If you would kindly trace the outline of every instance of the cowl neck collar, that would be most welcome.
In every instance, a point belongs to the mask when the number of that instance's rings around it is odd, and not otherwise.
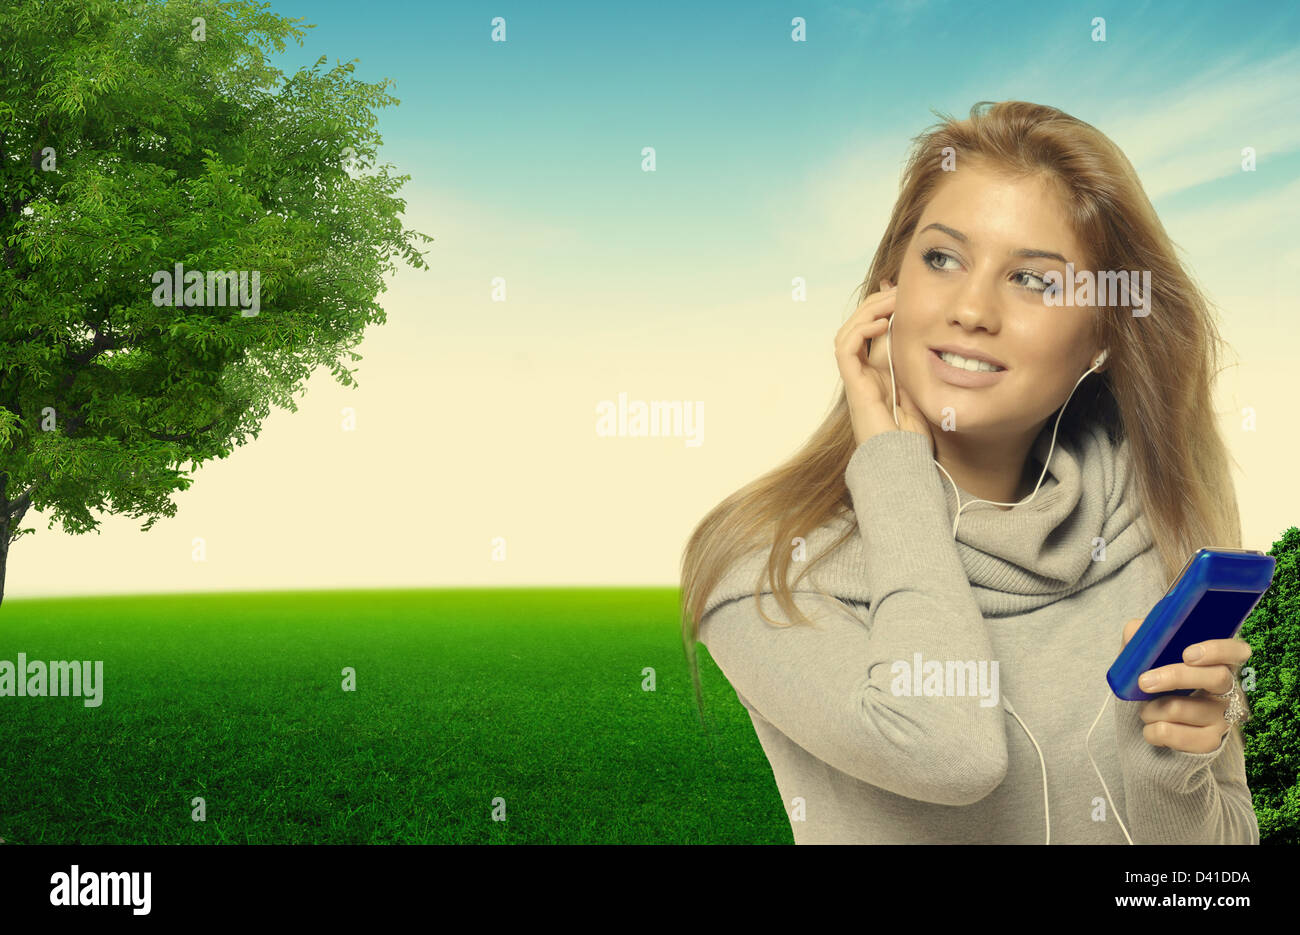
[[[1015,616],[1060,600],[1105,578],[1151,547],[1152,537],[1139,511],[1128,443],[1111,437],[1105,426],[1094,421],[1070,437],[1058,436],[1041,486],[1033,497],[1006,510],[981,502],[962,509],[955,545],[980,610],[987,617]],[[789,574],[791,585],[806,565],[830,550],[830,554],[793,590],[822,593],[856,602],[871,602],[865,583],[865,555],[856,515],[848,512],[806,536],[806,562],[793,562]],[[761,575],[763,593],[771,593],[766,580],[767,549],[762,547],[740,560],[719,582],[706,602],[705,613],[728,600],[752,595]],[[935,473],[944,495],[950,524],[958,509],[952,484],[931,460],[927,468]],[[1050,424],[1031,447],[1036,474],[1041,472],[1051,446]],[[847,540],[832,550],[835,540],[851,527]],[[963,505],[974,497],[962,490]]]

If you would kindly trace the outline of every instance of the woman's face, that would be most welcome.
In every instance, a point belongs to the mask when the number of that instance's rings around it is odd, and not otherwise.
[[[933,425],[951,431],[1004,435],[1024,433],[1044,422],[1065,400],[1100,349],[1090,344],[1090,307],[1044,303],[1045,275],[1055,269],[1065,284],[1067,260],[1079,271],[1086,269],[1086,255],[1065,222],[1065,208],[1056,189],[1040,177],[1012,181],[968,162],[942,182],[918,222],[899,271],[891,336],[872,341],[870,361],[888,371],[887,346],[892,354],[895,378]],[[949,344],[995,359],[1006,369],[998,375],[955,373],[931,349]],[[1048,252],[1059,256],[1017,255],[1017,251]]]

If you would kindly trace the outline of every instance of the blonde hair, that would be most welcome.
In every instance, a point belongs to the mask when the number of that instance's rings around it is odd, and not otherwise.
[[[1095,421],[1106,425],[1115,439],[1128,439],[1137,494],[1169,585],[1193,551],[1203,547],[1240,548],[1240,522],[1227,451],[1212,408],[1212,381],[1217,375],[1221,340],[1207,301],[1179,259],[1132,166],[1119,148],[1097,129],[1053,107],[1018,101],[978,102],[960,122],[935,111],[941,121],[917,137],[900,183],[900,193],[864,281],[857,289],[855,308],[886,279],[896,283],[903,257],[921,215],[945,175],[941,166],[948,150],[961,166],[977,163],[1014,178],[1045,175],[1062,191],[1071,230],[1091,251],[1092,269],[1151,271],[1150,315],[1134,317],[1130,305],[1102,309],[1092,318],[1094,346],[1109,349],[1108,367],[1077,393],[1061,418],[1061,433]],[[725,498],[700,521],[683,549],[681,595],[682,635],[701,719],[703,710],[695,645],[707,597],[734,562],[761,547],[768,549],[767,588],[756,582],[755,595],[770,589],[781,609],[799,624],[812,624],[796,608],[788,580],[791,540],[853,511],[843,474],[856,447],[842,382],[836,403],[806,444],[792,458]],[[857,529],[851,523],[839,539],[801,572],[796,584]]]

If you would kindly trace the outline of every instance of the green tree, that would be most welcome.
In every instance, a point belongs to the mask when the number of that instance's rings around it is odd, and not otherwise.
[[[1242,668],[1250,667],[1255,672],[1255,685],[1248,695],[1251,718],[1242,725],[1247,776],[1263,844],[1300,844],[1300,529],[1292,525],[1268,553],[1277,560],[1272,583],[1238,634],[1252,646],[1251,658]]]
[[[251,0],[0,0],[0,466],[0,601],[10,547],[29,508],[46,511],[71,534],[98,527],[93,511],[148,517],[141,529],[177,512],[170,493],[188,488],[196,466],[256,437],[272,405],[297,411],[293,399],[317,365],[328,366],[342,386],[356,385],[343,360],[361,339],[366,324],[386,321],[376,300],[398,257],[415,268],[428,268],[414,243],[432,238],[403,228],[398,190],[408,178],[376,164],[376,109],[398,103],[387,87],[355,81],[351,62],[322,71],[325,58],[289,77],[266,63],[265,54],[291,38],[301,46],[304,28]],[[189,278],[169,305],[163,287],[179,262]],[[232,301],[233,280],[216,273],[243,273],[244,289]]]

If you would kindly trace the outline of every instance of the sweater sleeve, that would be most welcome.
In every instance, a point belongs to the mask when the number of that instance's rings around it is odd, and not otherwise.
[[[1126,824],[1134,844],[1259,844],[1258,822],[1247,781],[1241,735],[1239,729],[1228,730],[1217,749],[1200,755],[1149,744],[1144,735],[1140,710],[1146,702],[1115,700],[1115,728],[1125,793]]]
[[[760,617],[754,596],[734,600],[705,615],[699,637],[739,695],[787,737],[839,771],[900,796],[941,805],[969,805],[985,797],[1005,779],[1008,763],[1004,715],[996,699],[983,698],[972,688],[954,695],[911,694],[911,673],[918,653],[923,666],[993,662],[990,639],[952,538],[951,523],[927,439],[909,431],[890,431],[872,437],[857,448],[844,475],[864,542],[865,566],[860,571],[873,599],[861,618],[833,597],[796,591],[795,604],[816,626],[773,626]],[[764,593],[762,609],[769,618],[786,623],[773,595]]]

